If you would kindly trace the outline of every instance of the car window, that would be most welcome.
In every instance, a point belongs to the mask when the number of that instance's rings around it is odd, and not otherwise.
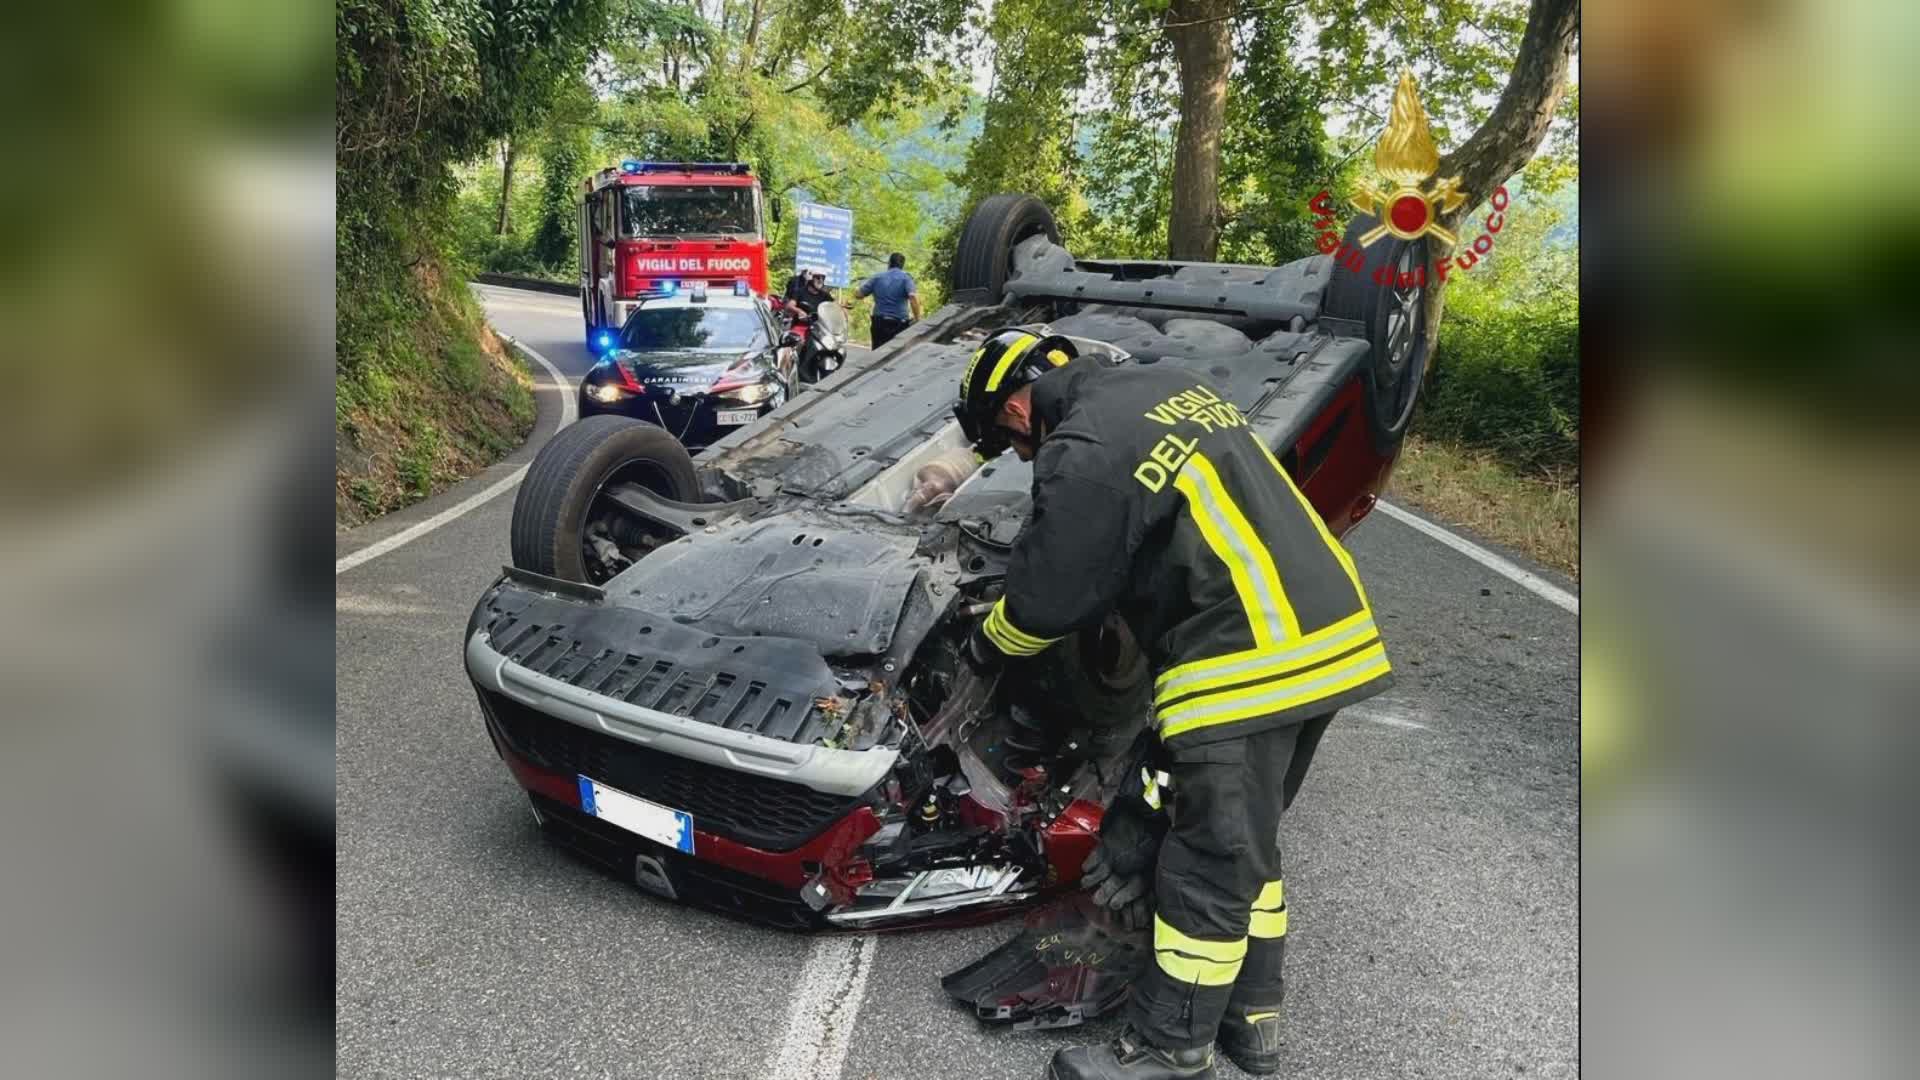
[[[717,308],[691,305],[671,308],[641,308],[633,313],[622,332],[622,347],[629,350],[692,350],[726,352],[741,352],[768,347],[766,329],[755,311],[742,308]]]

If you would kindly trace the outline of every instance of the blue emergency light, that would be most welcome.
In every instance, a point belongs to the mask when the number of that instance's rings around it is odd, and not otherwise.
[[[622,172],[630,175],[640,173],[643,169],[645,163],[632,159],[627,159],[622,161],[620,167]]]
[[[596,337],[596,351],[602,353],[610,351],[613,341],[613,336],[610,332],[602,330]]]
[[[658,291],[664,295],[672,295],[677,291],[678,285],[677,280],[660,280],[656,284]]]

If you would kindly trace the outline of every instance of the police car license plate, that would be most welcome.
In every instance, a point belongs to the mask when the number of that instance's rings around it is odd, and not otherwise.
[[[751,423],[758,418],[757,410],[723,410],[716,413],[716,422],[721,425],[742,425]]]
[[[689,854],[694,852],[693,821],[689,814],[624,793],[581,775],[578,779],[581,807],[584,812],[638,835]]]

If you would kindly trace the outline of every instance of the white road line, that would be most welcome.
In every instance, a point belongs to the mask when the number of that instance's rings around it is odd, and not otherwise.
[[[1579,615],[1579,601],[1577,596],[1483,547],[1384,500],[1376,503],[1379,510],[1454,549],[1572,614]]]
[[[427,519],[336,560],[336,576],[392,551],[439,528],[516,486],[529,468],[523,465],[482,491]],[[534,359],[545,369],[561,394],[562,413],[559,429],[575,421],[576,405],[566,378],[558,368],[535,350],[505,335],[501,337]]]
[[[816,937],[797,981],[784,1034],[764,1074],[770,1080],[831,1080],[840,1076],[877,948],[877,935],[858,937]]]
[[[1341,717],[1349,717],[1389,727],[1417,730],[1427,730],[1427,725],[1401,716],[1395,713],[1374,707],[1370,703],[1348,707],[1340,712]]]

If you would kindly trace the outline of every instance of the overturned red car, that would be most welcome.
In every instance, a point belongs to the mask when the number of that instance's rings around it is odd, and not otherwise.
[[[751,425],[725,436],[695,464],[665,430],[624,417],[595,416],[563,430],[537,455],[513,509],[512,565],[480,599],[467,630],[464,658],[494,744],[548,835],[652,893],[796,929],[887,927],[990,916],[1075,885],[1132,742],[1149,721],[1150,671],[1124,623],[1112,618],[983,684],[959,658],[969,624],[997,597],[1009,549],[1028,512],[1030,469],[1009,455],[981,466],[949,414],[956,381],[981,335],[1005,324],[1045,325],[1112,363],[1176,364],[1206,375],[1271,447],[1337,535],[1365,516],[1388,478],[1425,371],[1421,292],[1374,284],[1372,269],[1419,265],[1423,242],[1378,242],[1358,273],[1321,255],[1276,267],[1077,259],[1061,247],[1046,207],[1028,196],[988,198],[969,219],[956,254],[953,302]]]

